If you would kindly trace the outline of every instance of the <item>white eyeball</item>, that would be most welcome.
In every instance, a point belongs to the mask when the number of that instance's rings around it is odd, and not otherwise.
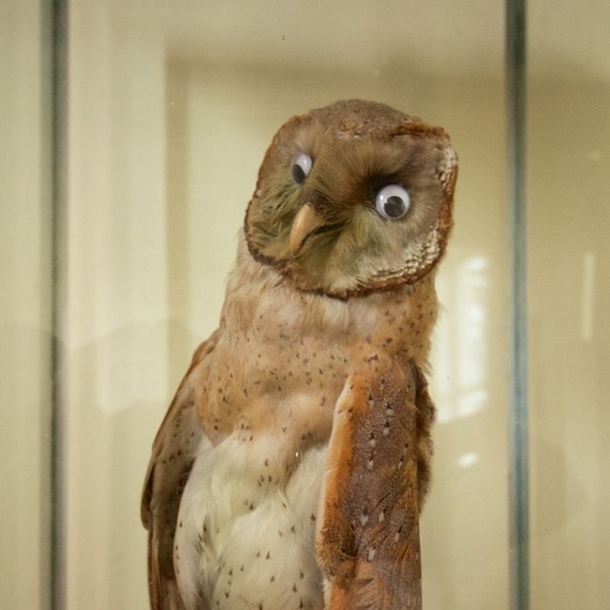
[[[313,164],[311,157],[307,154],[303,152],[299,152],[294,158],[292,162],[291,171],[292,177],[295,183],[299,184],[303,183],[305,179],[310,172]]]
[[[391,184],[382,188],[377,194],[375,202],[377,211],[385,218],[392,220],[403,218],[410,208],[410,198],[409,194],[405,188],[397,184]]]

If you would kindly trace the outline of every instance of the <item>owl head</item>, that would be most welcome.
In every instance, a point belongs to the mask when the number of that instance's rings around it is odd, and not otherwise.
[[[260,262],[273,266],[298,289],[338,298],[346,298],[414,283],[432,271],[444,253],[452,222],[452,201],[457,172],[457,159],[447,134],[441,128],[430,126],[383,104],[357,100],[346,100],[291,118],[276,134],[261,165],[256,189],[246,212],[245,232],[250,254]]]

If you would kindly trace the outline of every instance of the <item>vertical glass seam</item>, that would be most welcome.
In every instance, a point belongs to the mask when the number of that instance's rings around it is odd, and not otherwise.
[[[62,365],[62,300],[65,265],[64,260],[64,217],[67,119],[66,115],[67,93],[67,0],[51,0],[51,26],[52,30],[51,51],[51,143],[52,147],[51,176],[51,231],[51,382],[51,429],[50,433],[51,453],[51,499],[50,585],[48,608],[58,610],[65,607],[64,593],[65,589],[64,552],[64,492],[62,474],[64,423],[62,409],[61,369]]]
[[[526,0],[506,0],[506,97],[508,203],[510,223],[510,275],[511,327],[509,434],[509,493],[510,553],[509,557],[510,577],[510,598],[512,610],[529,610],[529,469],[528,420],[528,387],[526,246],[525,151],[526,119]]]

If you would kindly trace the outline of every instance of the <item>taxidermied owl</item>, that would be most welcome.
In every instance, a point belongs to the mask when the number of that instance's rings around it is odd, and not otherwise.
[[[264,158],[240,236],[236,263],[229,277],[219,328],[198,349],[157,434],[143,492],[142,519],[149,532],[149,584],[152,609],[296,610],[419,609],[421,605],[418,514],[429,483],[431,451],[430,430],[434,415],[425,377],[431,332],[438,312],[433,276],[445,249],[452,222],[452,201],[457,172],[457,159],[446,132],[382,104],[350,99],[291,118],[276,134]]]

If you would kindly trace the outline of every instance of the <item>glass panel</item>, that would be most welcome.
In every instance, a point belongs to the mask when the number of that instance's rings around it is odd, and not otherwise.
[[[44,607],[48,602],[48,576],[50,552],[50,488],[51,320],[51,193],[50,166],[50,103],[48,51],[43,33],[49,30],[39,3],[4,0],[0,5],[0,139],[2,150],[0,165],[0,275],[1,279],[0,318],[0,387],[2,391],[0,414],[0,444],[2,448],[0,510],[0,606],[25,610]]]
[[[460,157],[455,233],[437,284],[444,307],[433,350],[433,392],[438,408],[434,486],[423,514],[424,596],[427,610],[508,608],[506,411],[507,407],[506,233],[503,116],[502,12],[482,2],[421,6],[416,19],[405,3],[388,1],[309,4],[180,1],[84,0],[70,4],[68,265],[64,385],[66,392],[67,561],[67,608],[141,608],[146,606],[145,533],[139,522],[139,497],[152,439],[194,348],[217,326],[226,276],[235,257],[236,236],[255,183],[258,166],[275,130],[291,115],[345,97],[375,98],[444,126],[452,136]]]
[[[531,3],[530,34],[530,81],[528,101],[529,313],[530,335],[532,538],[532,608],[584,608],[598,610],[608,607],[610,558],[610,489],[608,471],[610,461],[610,325],[605,319],[610,308],[610,103],[610,4],[601,0],[581,5],[540,0]]]

